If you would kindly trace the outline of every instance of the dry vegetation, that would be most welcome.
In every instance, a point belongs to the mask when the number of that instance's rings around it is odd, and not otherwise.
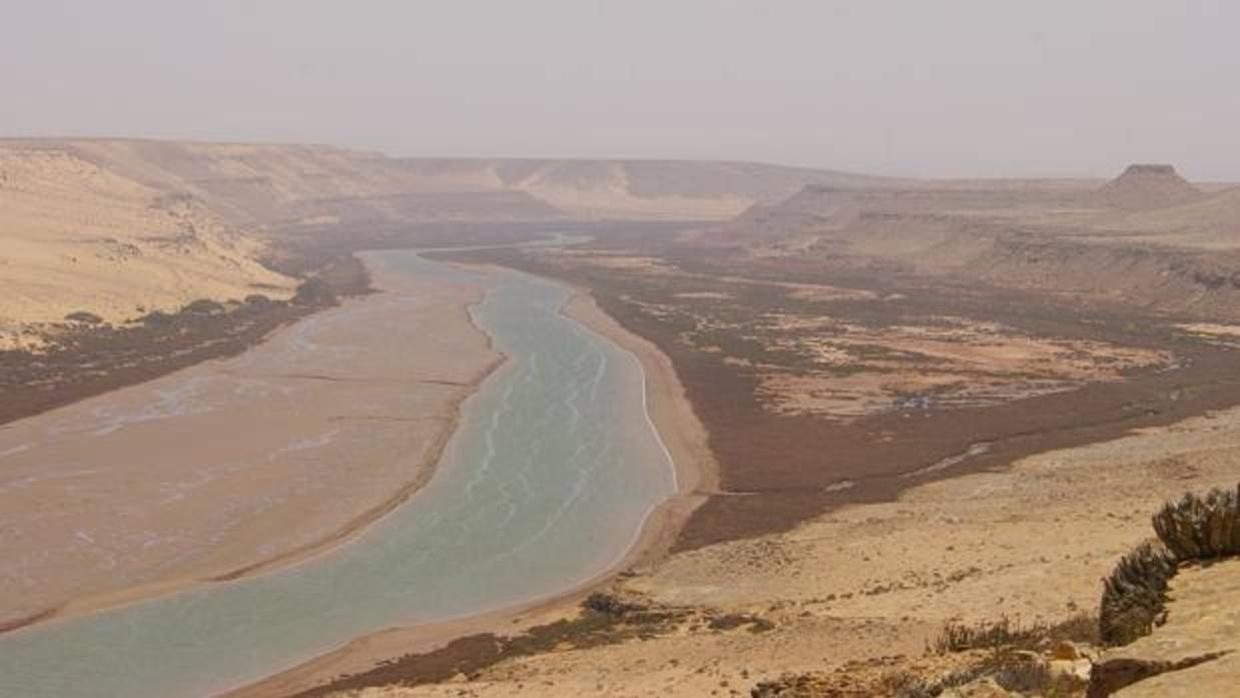
[[[680,631],[589,648],[563,647],[498,663],[474,674],[406,691],[374,689],[357,695],[722,695],[785,696],[1084,695],[1094,666],[1114,661],[1103,648],[1157,627],[1174,560],[1157,547],[1135,547],[1149,534],[1146,515],[1162,498],[1232,480],[1237,455],[1233,339],[1240,261],[1227,237],[1240,228],[1233,192],[1198,190],[1164,167],[1141,166],[1104,187],[1085,183],[954,183],[879,187],[810,186],[781,205],[754,207],[734,220],[675,235],[613,234],[565,251],[497,251],[467,255],[561,278],[590,288],[601,305],[628,329],[657,343],[674,362],[720,460],[720,487],[692,517],[671,557],[616,583],[617,590],[658,604],[764,618],[773,629],[760,635]],[[1218,548],[1227,517],[1220,496],[1175,508],[1184,540]],[[1207,654],[1143,665],[1165,672],[1192,665]]]

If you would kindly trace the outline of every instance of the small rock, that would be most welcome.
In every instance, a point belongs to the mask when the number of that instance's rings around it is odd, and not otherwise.
[[[1054,659],[1046,664],[1051,677],[1070,677],[1085,682],[1089,681],[1092,668],[1092,662],[1086,658],[1078,659]]]
[[[1058,640],[1051,644],[1048,653],[1051,659],[1060,660],[1065,660],[1096,659],[1098,654],[1094,648],[1087,644],[1074,642],[1067,640]]]

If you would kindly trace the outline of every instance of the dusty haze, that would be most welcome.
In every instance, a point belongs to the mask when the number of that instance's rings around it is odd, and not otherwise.
[[[749,159],[900,175],[939,176],[1109,175],[1131,161],[1175,162],[1190,180],[1240,180],[1240,143],[1233,130],[1240,117],[1240,94],[1230,88],[1240,56],[1234,40],[1240,5],[1221,2],[1046,2],[1016,5],[981,1],[938,3],[721,2],[717,0],[594,2],[578,0],[350,4],[320,0],[194,3],[141,0],[94,3],[60,1],[11,4],[0,29],[0,136],[85,135],[328,143],[415,155]]]

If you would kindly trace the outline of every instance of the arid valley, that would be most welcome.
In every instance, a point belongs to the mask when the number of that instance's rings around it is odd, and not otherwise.
[[[1235,512],[1240,440],[1240,186],[1184,180],[1171,165],[1135,164],[1110,179],[910,179],[736,162],[399,158],[330,147],[104,139],[0,141],[0,504],[5,562],[0,568],[0,695],[461,696],[784,696],[1231,695],[1237,682],[1235,560],[1201,564],[1185,553],[1145,622],[1105,600],[1103,579],[1154,533],[1149,520],[1166,501],[1222,487],[1202,511],[1233,509],[1217,536],[1240,538]],[[145,668],[134,647],[168,654]]]

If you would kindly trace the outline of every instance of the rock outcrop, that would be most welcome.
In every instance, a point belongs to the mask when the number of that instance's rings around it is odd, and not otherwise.
[[[1145,543],[1121,561],[1105,584],[1100,617],[1101,637],[1110,645],[1123,645],[1107,652],[1093,665],[1087,698],[1104,698],[1112,695],[1135,696],[1240,696],[1240,558],[1240,488],[1214,489],[1204,495],[1186,494],[1181,500],[1166,504],[1152,519],[1160,543]]]
[[[1126,646],[1106,651],[1093,668],[1088,698],[1120,697],[1125,698],[1219,697],[1240,695],[1240,559],[1230,559],[1208,564],[1198,564],[1182,570],[1171,582],[1166,610],[1168,620],[1149,635]]]

